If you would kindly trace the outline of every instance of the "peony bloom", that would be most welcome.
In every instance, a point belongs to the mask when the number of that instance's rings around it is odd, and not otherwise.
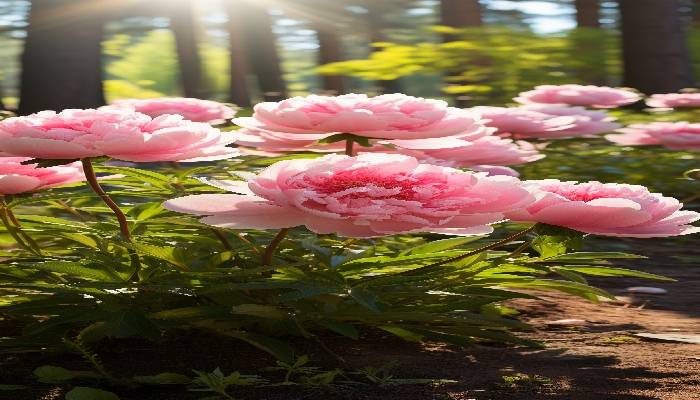
[[[613,108],[637,102],[642,97],[638,94],[629,90],[616,88],[588,85],[566,84],[564,85],[541,85],[532,90],[520,93],[514,100],[523,104],[539,103],[550,104],[561,104],[579,106],[589,106],[599,108]]]
[[[574,136],[580,136],[593,135],[613,131],[621,127],[621,125],[615,122],[615,119],[603,111],[589,110],[582,107],[575,107],[552,104],[528,104],[519,108],[538,112],[553,116],[566,116],[574,118],[573,126],[564,131]]]
[[[59,166],[40,168],[34,164],[22,165],[21,162],[30,160],[30,158],[12,157],[0,157],[0,195],[16,194],[28,192],[55,186],[84,181],[85,179],[80,163],[75,163]]]
[[[607,236],[644,237],[659,237],[674,236],[700,232],[700,228],[688,225],[700,218],[700,213],[689,211],[681,211],[682,204],[676,199],[649,192],[646,187],[634,185],[593,182],[581,183],[553,180],[525,181],[537,194],[538,200],[522,210],[506,214],[510,218],[517,221],[532,221],[569,228],[582,232]]]
[[[241,229],[274,229],[304,226],[316,233],[334,233],[349,237],[372,237],[411,232],[431,232],[461,235],[477,235],[492,232],[490,225],[501,220],[504,212],[525,207],[533,201],[532,195],[522,187],[518,179],[504,176],[490,177],[480,174],[420,163],[414,157],[392,154],[370,153],[357,156],[329,155],[320,158],[281,161],[249,179],[246,187],[235,183],[224,183],[231,191],[246,194],[207,194],[186,196],[165,202],[164,207],[173,211],[204,216],[200,222],[219,227]]]
[[[479,106],[469,109],[481,116],[484,120],[485,125],[497,129],[496,134],[504,136],[511,136],[517,138],[559,138],[577,136],[569,130],[575,128],[576,117],[570,116],[557,116],[544,113],[519,107],[510,108],[502,107]]]
[[[347,133],[371,138],[386,139],[420,139],[442,137],[478,132],[484,129],[474,114],[461,109],[450,107],[443,101],[419,98],[400,94],[389,94],[373,97],[360,94],[349,94],[335,97],[312,95],[287,99],[280,102],[266,102],[255,105],[253,117],[234,118],[233,122],[242,127],[268,132],[279,132],[288,134],[311,135],[315,140],[339,133]]]
[[[700,107],[700,92],[695,92],[691,93],[680,93],[658,94],[651,95],[646,101],[646,103],[649,107],[662,108]]]
[[[309,134],[305,135],[274,132],[269,132],[252,129],[243,128],[236,131],[236,145],[254,149],[258,151],[273,154],[278,154],[288,152],[341,152],[345,151],[345,143],[341,141],[333,143],[319,144],[318,140],[322,139],[328,135],[320,135]]]
[[[234,141],[233,134],[223,134],[217,129],[206,124],[188,121],[177,115],[165,115],[155,118],[137,112],[116,109],[86,110],[69,109],[58,113],[51,111],[44,111],[27,116],[10,118],[0,121],[0,152],[15,156],[48,159],[66,159],[105,156],[127,161],[141,162],[162,161],[199,161],[225,159],[238,155],[238,150],[225,146]]]
[[[413,156],[423,162],[439,165],[462,168],[483,165],[501,166],[521,164],[536,161],[546,156],[537,151],[533,145],[522,141],[517,142],[496,136],[485,136],[469,141],[459,137],[452,137],[435,139],[390,141],[386,144],[392,145],[394,150],[388,151]],[[360,147],[359,152],[363,151]]]
[[[700,151],[700,123],[676,122],[655,122],[647,124],[634,124],[619,130],[622,134],[616,134],[606,135],[606,139],[621,145],[662,145],[668,149],[675,150]]]
[[[172,97],[164,97],[162,98],[140,99],[131,99],[117,100],[107,107],[125,109],[142,113],[154,118],[166,114],[181,115],[184,119],[196,122],[204,122],[209,123],[223,121],[234,117],[236,111],[226,105],[213,101],[194,98]]]
[[[474,171],[487,173],[487,176],[495,176],[499,175],[515,177],[519,177],[520,173],[514,169],[504,166],[482,165],[476,166],[470,166],[469,168]]]

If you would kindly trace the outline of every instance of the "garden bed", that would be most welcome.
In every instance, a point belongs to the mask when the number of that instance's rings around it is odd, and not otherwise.
[[[392,373],[397,378],[446,380],[430,384],[371,386],[355,384],[342,384],[321,388],[304,388],[297,385],[254,388],[236,388],[230,392],[238,399],[462,399],[636,399],[697,400],[700,386],[700,345],[650,341],[633,336],[642,332],[700,333],[699,293],[700,267],[689,260],[700,252],[690,246],[693,239],[685,239],[683,256],[664,242],[617,241],[618,246],[650,256],[648,260],[634,263],[634,268],[675,278],[679,281],[654,285],[668,289],[668,294],[629,296],[625,288],[650,283],[634,279],[598,279],[593,283],[619,296],[618,300],[596,305],[571,296],[547,293],[539,300],[515,300],[510,304],[523,313],[523,319],[532,324],[535,330],[521,335],[545,343],[545,349],[515,348],[485,345],[462,349],[439,345],[410,343],[375,332],[364,332],[363,340],[355,342],[338,336],[321,337],[324,343],[346,361],[341,365],[311,341],[302,341],[294,345],[311,357],[313,365],[329,369],[340,366],[349,372],[368,366],[379,367],[390,362],[397,363]],[[182,332],[156,344],[138,339],[102,342],[97,348],[105,366],[117,376],[148,375],[168,371],[192,375],[191,369],[210,371],[219,366],[226,373],[237,371],[254,375],[260,369],[274,364],[273,358],[239,341],[193,332]],[[62,399],[70,385],[37,384],[32,375],[32,369],[48,363],[72,369],[87,369],[84,361],[73,355],[44,355],[28,353],[17,355],[2,355],[0,359],[0,383],[29,385],[31,389],[0,393],[1,400]],[[189,392],[182,385],[166,389],[115,390],[124,400],[179,399],[200,399],[203,393]],[[3,331],[12,332],[12,325],[3,320]],[[563,319],[578,319],[584,322],[554,323]]]

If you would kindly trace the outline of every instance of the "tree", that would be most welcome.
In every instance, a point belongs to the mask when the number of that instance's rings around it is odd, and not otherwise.
[[[274,33],[272,29],[273,21],[268,11],[263,5],[253,1],[241,1],[227,0],[229,4],[229,16],[231,27],[235,27],[235,34],[240,36],[246,51],[238,56],[246,57],[248,64],[257,77],[258,83],[264,99],[270,101],[277,101],[287,97],[286,84],[283,77]]]
[[[246,45],[243,31],[240,24],[236,21],[236,3],[229,1],[225,3],[228,16],[229,48],[230,60],[230,75],[229,100],[240,107],[250,107],[252,103],[248,86],[248,78],[249,68]]]
[[[170,25],[174,35],[176,48],[180,70],[180,76],[183,92],[186,97],[202,97],[206,94],[202,84],[202,64],[199,52],[198,43],[198,39],[199,33],[195,9],[192,0],[172,0],[169,5],[171,23]]]
[[[577,26],[580,28],[600,28],[600,7],[599,0],[575,0]]]
[[[334,62],[343,60],[341,41],[337,31],[337,27],[333,24],[322,21],[313,21],[312,24],[316,32],[319,44],[318,61],[319,66]],[[341,94],[345,92],[345,81],[343,77],[339,75],[322,75],[322,86],[325,91],[331,92],[331,94]]]
[[[85,108],[96,107],[106,104],[102,87],[101,41],[103,34],[103,22],[108,10],[115,3],[108,0],[36,0],[32,2],[28,20],[27,35],[22,59],[22,73],[20,87],[20,97],[19,114],[27,114],[43,110],[61,110],[67,108]]]
[[[674,92],[693,85],[689,55],[679,16],[679,5],[677,0],[619,0],[622,28],[624,76],[624,84],[648,94],[657,93]]]
[[[457,28],[474,27],[482,25],[482,14],[481,7],[478,0],[441,0],[440,7],[440,20],[441,25]],[[454,35],[446,34],[443,40],[448,41],[455,40]]]
[[[369,38],[371,43],[384,42],[386,41],[386,37],[384,33],[384,29],[386,24],[383,17],[384,13],[383,5],[378,1],[369,0],[365,6],[368,10],[367,21],[369,33]],[[377,85],[381,93],[396,93],[403,92],[399,78],[393,80],[383,80],[377,81]],[[378,49],[373,47],[371,51],[377,51]]]

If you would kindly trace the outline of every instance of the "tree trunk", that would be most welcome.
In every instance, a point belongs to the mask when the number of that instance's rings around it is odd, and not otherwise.
[[[599,0],[575,0],[576,14],[577,27],[582,28],[600,28],[600,7]]]
[[[441,0],[440,7],[440,24],[446,26],[457,28],[474,27],[482,25],[482,14],[481,7],[478,0]],[[442,36],[444,41],[451,41],[456,39],[454,35],[446,34]]]
[[[241,107],[251,107],[252,103],[248,86],[248,81],[247,77],[249,72],[248,60],[244,34],[241,23],[237,20],[236,12],[237,8],[235,3],[230,0],[225,3],[228,16],[229,48],[230,60],[230,75],[229,100],[233,103]]]
[[[105,102],[102,85],[101,42],[103,34],[104,6],[90,0],[34,0],[28,18],[27,36],[22,57],[22,69],[19,114],[27,114],[43,110],[60,110],[68,108],[87,108],[103,106]]]
[[[679,18],[679,8],[676,0],[619,0],[622,28],[624,74],[624,84],[637,89],[647,94],[673,92],[693,85],[689,54]]]
[[[236,15],[235,22],[239,24],[241,29],[239,32],[243,32],[247,56],[252,70],[256,75],[264,99],[268,101],[278,101],[287,97],[287,89],[282,74],[275,36],[272,27],[273,21],[264,5],[251,1],[236,1],[234,10]]]
[[[198,37],[199,33],[196,14],[192,0],[172,0],[169,5],[171,12],[171,26],[175,39],[176,49],[180,70],[180,77],[184,96],[189,97],[202,97],[207,94],[203,87],[202,70],[202,64],[198,46]]]
[[[441,0],[440,9],[441,25],[457,28],[464,28],[477,27],[482,25],[482,16],[481,7],[478,0]],[[455,105],[459,107],[465,107],[469,105],[470,100],[469,96],[461,95],[456,95],[454,98]],[[455,35],[447,33],[443,35],[443,42],[459,40],[461,35]],[[484,59],[478,59],[473,62],[480,66],[484,66],[488,64],[488,60]],[[452,83],[458,85],[465,85],[476,82],[461,81]],[[462,67],[455,71],[451,71],[458,74],[462,72]]]
[[[374,3],[366,3],[369,11],[367,18],[369,33],[369,38],[371,43],[386,41],[386,37],[383,31],[385,23],[382,17],[383,15],[383,10]],[[402,87],[399,79],[392,80],[382,80],[375,82],[381,94],[398,93],[402,92]],[[372,47],[373,52],[377,50],[376,48]]]
[[[318,64],[321,65],[343,60],[340,36],[339,38],[336,27],[322,22],[314,22],[313,25],[317,34],[319,45],[318,60]],[[346,92],[345,83],[345,79],[339,75],[321,75],[323,90],[332,95],[342,94]]]

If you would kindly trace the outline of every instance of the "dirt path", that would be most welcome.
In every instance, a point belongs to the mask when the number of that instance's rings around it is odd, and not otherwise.
[[[700,334],[700,260],[700,249],[693,247],[693,240],[685,242],[681,253],[679,243],[654,242],[654,248],[649,248],[649,242],[617,242],[623,251],[633,247],[645,246],[644,253],[653,252],[655,257],[629,266],[649,272],[664,274],[676,278],[679,282],[661,283],[628,279],[602,279],[591,282],[619,296],[619,300],[597,305],[565,295],[544,294],[541,301],[519,300],[511,303],[536,330],[523,335],[546,343],[545,350],[481,346],[460,350],[434,345],[416,345],[385,337],[370,337],[360,342],[351,342],[333,336],[323,340],[346,359],[349,368],[380,365],[392,361],[398,362],[394,375],[404,378],[437,378],[457,381],[445,384],[337,389],[323,392],[281,387],[236,391],[236,399],[283,400],[306,399],[419,400],[438,399],[469,400],[535,400],[539,399],[584,400],[700,400],[700,345],[650,341],[633,336],[640,332]],[[109,345],[99,351],[109,369],[132,375],[165,371],[187,372],[192,369],[211,369],[217,365],[227,372],[238,370],[253,374],[257,368],[272,365],[272,360],[237,342],[210,338],[184,336],[156,345],[140,342],[122,342],[120,346]],[[85,368],[78,358],[42,357],[34,355],[10,358],[0,355],[0,383],[31,383],[31,370],[39,364],[56,364],[66,367]],[[205,396],[175,388],[168,391],[142,391],[121,393],[122,400],[164,400],[197,399]],[[16,400],[33,399],[63,399],[66,388],[44,385],[23,393],[0,391],[0,399]],[[662,287],[669,291],[664,295],[629,296],[625,288],[640,285]],[[324,360],[325,353],[307,342],[303,350],[318,360]],[[561,319],[574,319],[583,321],[551,324]]]

